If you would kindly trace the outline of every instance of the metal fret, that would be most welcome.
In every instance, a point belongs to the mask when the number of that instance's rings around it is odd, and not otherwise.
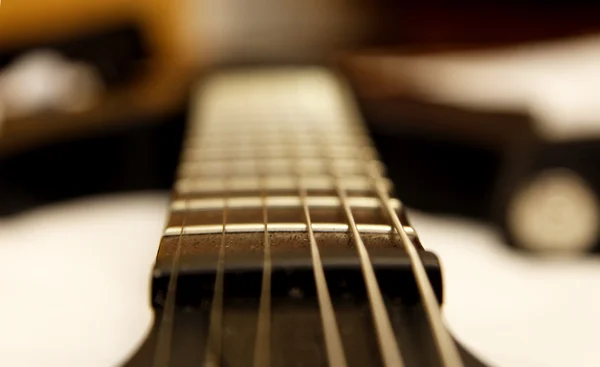
[[[294,112],[294,114],[273,116],[265,115],[259,118],[243,113],[220,117],[220,122],[210,126],[190,126],[187,135],[190,139],[198,140],[207,139],[205,133],[210,133],[220,140],[242,138],[249,136],[255,136],[260,139],[269,136],[275,136],[280,137],[283,135],[280,126],[280,122],[284,120],[291,125],[297,121],[298,125],[292,127],[295,133],[295,140],[300,140],[304,137],[308,138],[313,132],[310,127],[306,127],[307,121],[306,117],[301,116]],[[364,127],[350,126],[345,125],[341,127],[327,126],[324,120],[325,125],[320,126],[320,131],[331,135],[327,138],[333,138],[359,135],[364,136],[365,131]],[[231,121],[244,120],[244,124],[236,124]],[[297,110],[297,106],[292,106],[291,109]],[[275,101],[272,101],[271,106],[276,105]],[[231,124],[234,127],[226,127]],[[222,114],[225,111],[218,111]]]
[[[178,236],[180,232],[184,235],[217,234],[222,232],[222,225],[197,225],[193,226],[179,226],[167,227],[162,236]],[[347,223],[316,223],[312,222],[311,227],[312,231],[316,233],[346,233],[350,230]],[[262,232],[264,229],[264,223],[248,223],[244,224],[225,224],[225,233],[251,233]],[[267,232],[307,232],[307,227],[306,223],[267,223]],[[355,224],[358,232],[364,234],[389,234],[394,233],[395,229],[390,225],[378,224]],[[404,226],[404,231],[410,236],[416,236],[416,231],[411,226]]]
[[[227,156],[240,151],[247,152],[251,156],[263,156],[263,158],[273,158],[270,154],[266,156],[265,152],[272,150],[285,151],[287,147],[281,143],[286,137],[271,136],[259,142],[244,139],[218,140],[213,139],[202,142],[191,140],[185,140],[183,143],[185,151],[191,157],[202,159],[201,154],[222,153]],[[339,139],[328,138],[327,144],[338,154],[342,154],[351,155],[364,148],[371,150],[372,153],[376,153],[373,145],[362,136],[356,136],[351,138]],[[309,152],[320,149],[314,141],[303,140],[298,143],[298,152],[300,158],[304,158],[305,153],[315,156]],[[243,159],[248,157],[241,157]]]
[[[264,154],[265,149],[264,146],[268,144],[277,150],[287,148],[278,142],[274,142],[273,140],[256,143],[249,140],[231,140],[219,142],[213,141],[202,143],[192,140],[188,140],[184,141],[184,149],[199,152],[206,152],[204,153],[215,152],[230,153],[244,151],[254,156]],[[354,137],[354,140],[349,140],[343,141],[337,140],[333,140],[326,142],[337,152],[351,152],[363,147],[373,147],[365,142],[363,137]],[[319,146],[312,141],[301,142],[298,148],[301,153],[311,150],[318,150]],[[284,140],[281,136],[280,140]]]
[[[303,205],[301,196],[269,196],[264,199],[260,197],[211,198],[203,199],[192,199],[174,200],[170,207],[172,212],[177,212],[185,210],[195,211],[210,210],[219,210],[224,208],[226,203],[230,209],[249,209],[260,208],[264,205],[268,208],[301,208]],[[341,204],[340,198],[333,196],[314,196],[306,198],[307,202],[310,207],[321,208],[339,208]],[[350,207],[365,209],[375,209],[382,208],[380,200],[374,197],[351,197],[348,199]],[[396,210],[400,209],[400,202],[396,199],[390,199],[390,205]]]
[[[204,365],[218,366],[228,342],[223,340],[223,272],[226,252],[225,239],[226,235],[253,237],[253,249],[259,248],[261,233],[264,259],[256,329],[253,360],[254,366],[269,366],[276,347],[271,345],[271,239],[275,256],[279,256],[281,233],[304,234],[308,237],[328,362],[332,366],[343,366],[347,363],[320,254],[321,233],[344,234],[354,242],[367,294],[381,358],[386,367],[402,367],[404,362],[368,251],[379,245],[369,243],[369,237],[385,238],[392,250],[399,238],[410,259],[412,268],[444,367],[458,367],[462,365],[453,342],[445,330],[438,305],[414,243],[418,238],[413,228],[400,222],[397,214],[402,208],[401,202],[390,197],[392,183],[384,177],[385,172],[367,133],[344,97],[344,92],[328,73],[308,72],[301,77],[278,74],[232,74],[209,84],[210,93],[204,93],[196,105],[182,152],[168,226],[164,231],[166,254],[174,257],[167,299],[155,363],[155,367],[169,365],[171,318],[175,292],[182,237],[187,240],[193,250],[215,254],[215,236],[206,242],[211,247],[203,247],[202,235],[221,235],[217,270]],[[222,224],[217,215],[224,209]],[[176,247],[173,236],[180,236]],[[308,80],[308,88],[303,87],[304,80]]]
[[[182,179],[175,184],[176,193],[194,195],[192,194],[215,193],[223,192],[225,187],[223,178],[212,177],[208,178]],[[295,190],[297,185],[296,178],[291,175],[278,175],[265,178],[264,183],[266,189],[272,191]],[[323,175],[308,176],[304,178],[307,190],[332,190],[336,189],[330,176],[322,174]],[[231,182],[230,192],[249,191],[258,191],[260,187],[258,177],[240,177]],[[365,176],[347,176],[344,178],[347,191],[365,191],[373,189],[369,177]],[[392,186],[390,181],[386,179],[385,184],[389,191]]]
[[[286,147],[278,143],[271,142],[268,147],[260,147],[255,150],[247,148],[232,147],[228,148],[208,148],[190,147],[184,148],[182,155],[183,162],[205,161],[216,160],[233,160],[244,159],[251,156],[257,159],[274,158],[290,158]],[[374,159],[378,156],[372,146],[336,146],[332,147],[334,157],[342,159],[368,155],[370,158]],[[313,158],[321,158],[319,150],[315,150],[313,146],[302,146],[298,148],[298,153],[300,157],[308,159]]]
[[[195,146],[199,148],[208,148],[212,147],[219,148],[226,148],[227,144],[238,143],[249,145],[255,144],[260,147],[264,144],[285,141],[285,134],[278,130],[271,132],[262,130],[254,133],[241,132],[237,131],[229,135],[224,135],[218,132],[213,132],[213,135],[206,135],[204,132],[198,135],[188,134],[185,141],[191,146]],[[349,146],[370,145],[369,141],[362,132],[356,132],[352,133],[341,131],[333,131],[329,132],[325,131],[326,134],[332,134],[326,137],[329,144],[334,145]],[[312,137],[312,131],[303,132],[299,131],[295,135],[294,139],[296,147],[310,146],[314,147],[315,143]]]
[[[256,175],[255,159],[241,159],[232,164],[231,160],[219,161],[218,160],[199,162],[183,162],[178,171],[180,177],[215,176],[233,175],[237,176],[250,175]],[[359,173],[365,170],[364,162],[355,158],[353,159],[336,159],[330,162],[320,159],[302,159],[300,163],[307,174],[317,174],[326,172],[328,165],[333,164],[345,175]],[[269,175],[278,175],[292,172],[292,159],[274,158],[276,159],[262,159],[258,161],[265,169]]]

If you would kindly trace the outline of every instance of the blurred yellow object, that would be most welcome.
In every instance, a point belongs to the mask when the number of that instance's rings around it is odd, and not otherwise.
[[[163,0],[112,0],[92,1],[70,0],[4,0],[0,9],[0,105],[2,105],[2,72],[25,55],[41,50],[56,52],[75,62],[88,64],[98,72],[105,85],[104,92],[94,105],[84,111],[50,111],[4,121],[0,133],[0,155],[28,148],[39,143],[104,128],[116,124],[148,118],[175,111],[183,105],[187,96],[189,83],[200,66],[198,47],[190,31],[189,12],[183,1]]]

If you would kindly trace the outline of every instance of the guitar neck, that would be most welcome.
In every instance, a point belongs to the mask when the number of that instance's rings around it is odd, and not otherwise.
[[[344,83],[330,71],[314,68],[227,72],[208,79],[196,92],[172,199],[167,227],[161,241],[154,270],[152,301],[158,319],[146,345],[153,345],[152,357],[129,365],[196,365],[194,361],[208,365],[249,365],[309,365],[462,366],[461,359],[440,318],[439,304],[442,299],[442,278],[436,255],[423,250],[400,201],[391,196],[392,187]],[[404,321],[426,329],[418,344],[422,354],[402,345],[402,340],[412,339],[413,331],[402,326]],[[420,305],[421,315],[401,322],[398,315],[417,312],[405,305]]]
[[[196,106],[194,116],[189,125],[170,209],[170,216],[158,259],[170,256],[179,234],[187,235],[184,242],[196,235],[215,235],[253,232],[262,233],[265,227],[269,233],[287,233],[306,232],[307,225],[302,203],[304,195],[310,211],[313,230],[319,233],[349,233],[350,227],[342,204],[345,199],[351,208],[359,233],[388,235],[393,232],[391,222],[380,201],[376,188],[381,185],[388,193],[393,185],[384,175],[384,168],[369,137],[348,100],[340,97],[345,90],[327,80],[331,75],[312,70],[291,78],[286,72],[264,72],[259,75],[230,75],[214,81],[203,89],[211,88],[211,94]],[[180,248],[184,254],[200,251],[204,253],[218,250],[184,245]],[[400,201],[392,198],[389,203],[397,212],[403,214]],[[415,232],[405,219],[404,230],[416,239]]]
[[[166,275],[172,273],[174,257],[182,267],[205,269],[208,274],[215,272],[223,238],[228,242],[228,266],[232,268],[248,266],[256,273],[262,273],[264,265],[263,253],[267,241],[272,264],[283,266],[290,258],[311,265],[309,225],[319,245],[320,254],[326,262],[346,260],[358,266],[353,235],[353,228],[370,251],[371,259],[376,266],[386,262],[390,254],[402,251],[400,236],[396,233],[386,206],[390,206],[401,220],[403,230],[422,251],[415,229],[410,224],[400,201],[394,197],[383,203],[377,189],[384,189],[387,196],[393,188],[391,181],[385,176],[385,169],[346,89],[334,75],[319,69],[297,71],[277,70],[254,72],[239,72],[213,78],[199,89],[184,143],[167,224],[157,257],[157,271],[165,275],[154,289],[159,293],[154,302],[166,295],[167,281]],[[440,300],[442,291],[436,259],[426,254],[423,259],[434,275],[435,292]],[[418,296],[414,287],[404,287],[405,297],[414,298]],[[396,293],[400,290],[394,283],[384,284],[385,290]],[[397,261],[409,261],[401,256]],[[280,290],[284,295],[288,286]]]

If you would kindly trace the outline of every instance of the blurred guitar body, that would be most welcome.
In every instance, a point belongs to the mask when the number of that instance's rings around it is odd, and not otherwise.
[[[478,215],[484,212],[478,199],[494,179],[493,171],[502,162],[498,151],[462,144],[472,134],[468,125],[454,135],[457,139],[417,139],[398,127],[395,117],[386,113],[381,81],[374,77],[372,63],[356,68],[356,57],[374,52],[388,54],[401,47],[421,52],[428,50],[474,48],[576,34],[596,27],[592,9],[570,5],[551,9],[544,5],[501,5],[501,11],[484,4],[478,6],[457,4],[354,0],[306,1],[259,0],[249,5],[244,0],[215,0],[202,2],[205,12],[194,12],[203,22],[222,17],[225,8],[236,25],[207,26],[193,44],[174,42],[184,36],[173,34],[171,26],[183,22],[182,15],[173,15],[170,0],[90,2],[59,0],[46,1],[44,11],[37,11],[31,2],[4,0],[0,12],[0,75],[17,56],[16,50],[30,50],[39,47],[63,50],[65,58],[94,65],[93,58],[79,57],[89,40],[64,48],[89,27],[90,34],[125,19],[148,40],[139,55],[117,67],[96,66],[96,70],[106,70],[104,95],[91,109],[74,112],[44,111],[31,116],[4,119],[0,133],[0,214],[12,214],[45,204],[74,197],[117,191],[167,190],[172,187],[187,110],[187,85],[201,73],[217,68],[245,64],[318,63],[338,66],[351,82],[399,196],[410,206],[439,211],[461,209],[465,214]],[[516,299],[527,298],[506,292],[522,286],[525,294],[536,298],[526,310],[538,310],[539,304],[556,312],[541,315],[555,321],[564,315],[563,303],[555,302],[556,298],[573,299],[572,290],[559,292],[542,288],[559,282],[556,270],[528,276],[541,282],[525,288],[528,273],[505,271],[520,262],[512,258],[496,267],[473,256],[480,249],[477,229],[462,229],[471,236],[460,237],[460,244],[475,244],[458,251],[449,238],[456,237],[455,226],[444,231],[433,221],[439,244],[448,245],[444,258],[462,259],[447,268],[462,270],[473,283],[448,282],[465,295],[473,293],[478,300],[469,309],[480,311],[464,329],[486,334],[493,344],[503,340],[498,326],[513,315],[510,311]],[[86,250],[122,253],[124,241],[85,241],[101,232],[92,225],[85,237],[73,230],[73,240],[66,245],[87,243]],[[131,262],[121,262],[122,271],[114,276],[116,287],[106,287],[117,291],[129,285],[121,279],[136,272],[129,266],[140,259],[139,247],[130,247]],[[544,354],[556,341],[556,322],[545,322],[550,326],[536,349],[526,342],[527,355]],[[120,202],[113,207],[129,218],[136,211],[154,212],[148,205],[130,212],[134,206]],[[517,343],[530,332],[526,313],[516,321],[526,332],[508,334]],[[464,163],[476,153],[483,170],[474,175]],[[111,55],[117,46],[90,47],[97,56]],[[106,303],[89,297],[94,320]],[[67,250],[76,257],[63,257],[65,267],[90,260],[78,261],[79,251]],[[577,277],[581,289],[588,289],[595,277]],[[459,176],[472,184],[468,187],[453,186],[452,179]],[[145,229],[120,222],[127,232],[141,234]],[[454,162],[446,171],[438,169],[441,156]],[[110,70],[130,70],[136,72],[132,77],[110,74]],[[505,135],[489,130],[487,135],[511,139],[510,128]],[[66,25],[53,33],[41,24]],[[106,296],[84,282],[88,294]],[[463,264],[480,266],[481,273],[467,271]],[[589,335],[569,328],[566,335]],[[111,257],[97,256],[112,261],[100,269],[115,267]],[[557,326],[578,325],[568,318]],[[481,323],[486,310],[493,322]],[[109,284],[103,272],[97,284]],[[491,259],[506,258],[506,254],[493,253]],[[126,41],[125,51],[139,49]],[[207,49],[200,57],[189,51]],[[513,281],[498,287],[497,279]],[[472,276],[491,270],[486,278]],[[52,253],[60,254],[64,249],[52,247]],[[468,304],[469,297],[453,297]],[[82,297],[81,293],[67,291],[71,296]],[[587,300],[576,305],[595,305]],[[440,108],[445,116],[454,112]],[[147,239],[139,239],[147,250]],[[516,117],[526,125],[528,118]],[[465,309],[457,302],[454,310]],[[423,182],[430,183],[428,188],[418,185]],[[585,314],[580,307],[574,315]],[[563,281],[572,284],[573,276]],[[508,20],[518,23],[507,27]],[[592,325],[587,319],[579,324]],[[476,291],[478,286],[489,293]]]
[[[138,190],[169,187],[171,170],[177,160],[178,142],[187,103],[188,88],[203,62],[198,56],[202,48],[189,37],[181,10],[174,2],[157,0],[147,1],[113,0],[98,2],[85,2],[66,0],[52,0],[43,2],[3,1],[0,13],[0,195],[3,199],[0,212],[11,213],[46,203],[83,195],[132,189]]]
[[[5,112],[0,133],[0,196],[4,198],[0,213],[13,213],[42,204],[71,197],[111,191],[168,189],[172,182],[185,116],[188,85],[205,71],[229,65],[252,64],[315,63],[340,66],[355,87],[364,89],[368,86],[361,82],[371,72],[350,67],[355,56],[371,52],[393,52],[398,49],[415,51],[485,47],[580,34],[595,30],[599,25],[593,5],[535,3],[471,4],[435,2],[340,0],[315,3],[308,2],[264,0],[248,5],[238,0],[189,2],[186,9],[178,8],[169,1],[155,0],[142,3],[126,0],[115,0],[92,3],[67,0],[45,1],[42,12],[36,3],[5,0],[0,11],[0,76],[25,54],[38,50],[52,50],[68,61],[84,63],[96,71],[102,83],[101,93],[87,108],[70,111],[54,108],[9,117]],[[420,149],[424,154],[410,166],[411,176],[396,183],[399,194],[411,206],[434,210],[450,210],[460,201],[464,214],[479,215],[484,211],[477,200],[493,180],[494,167],[501,163],[496,151],[480,151],[481,167],[487,167],[461,196],[447,195],[454,189],[451,182],[435,181],[449,173],[428,169],[441,148],[450,148],[457,163],[473,152],[463,145],[437,141],[413,141],[395,130],[393,118],[376,119],[381,110],[379,100],[366,98],[362,90],[356,90],[378,146],[394,177],[398,175],[409,152]],[[435,191],[439,194],[427,203],[415,183],[423,181],[424,176],[428,181],[445,183]],[[456,165],[458,174],[470,178],[468,169]],[[213,18],[236,20],[216,24]],[[453,197],[455,202],[447,203],[440,197]],[[192,30],[192,17],[201,25]]]

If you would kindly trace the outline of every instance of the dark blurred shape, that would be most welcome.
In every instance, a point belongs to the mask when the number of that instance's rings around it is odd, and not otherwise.
[[[14,1],[3,3],[0,15],[0,105],[4,111],[11,111],[10,99],[2,98],[3,72],[15,67],[25,56],[42,51],[51,52],[74,64],[84,65],[98,75],[104,91],[89,108],[79,111],[51,108],[39,110],[33,101],[24,101],[32,106],[30,114],[5,115],[0,136],[0,156],[11,154],[43,145],[83,137],[109,129],[121,129],[129,124],[147,120],[155,120],[157,116],[171,114],[185,107],[189,86],[201,64],[194,49],[198,47],[189,36],[183,16],[187,13],[179,2],[154,0],[140,2],[131,0],[111,0],[96,2],[69,0],[50,0],[43,3]],[[21,83],[24,89],[43,85],[49,95],[62,82],[42,73],[34,80],[36,69],[33,65],[31,72],[23,72],[22,83],[12,82],[10,90]],[[73,91],[72,100],[76,99],[77,91]],[[27,93],[21,93],[24,100],[28,98]]]
[[[241,1],[237,0],[175,2],[164,0],[139,1],[129,0],[110,0],[99,2],[83,2],[75,0],[48,0],[43,7],[36,2],[6,1],[0,13],[0,70],[4,69],[21,56],[40,49],[55,51],[69,60],[87,64],[97,72],[106,89],[102,97],[88,111],[73,113],[58,113],[54,111],[4,122],[0,139],[0,156],[48,142],[68,139],[180,109],[185,104],[189,85],[205,64],[214,67],[226,65],[284,63],[330,63],[339,51],[392,50],[399,48],[416,50],[495,45],[577,34],[599,28],[600,22],[594,15],[598,6],[577,3],[503,2],[461,2],[431,1],[425,2],[381,0],[333,0],[308,2],[291,0],[278,1],[270,0]]]
[[[543,1],[539,0],[517,1],[443,1],[439,0],[417,1],[374,0],[375,7],[381,9],[382,18],[381,25],[382,41],[394,44],[411,44],[419,47],[426,46],[454,45],[454,47],[469,45],[503,45],[577,35],[597,31],[600,26],[600,21],[596,15],[600,7],[596,4],[585,1]]]
[[[203,2],[205,12],[199,15],[200,22],[207,22],[206,30],[209,46],[218,62],[229,64],[261,64],[279,62],[324,62],[337,50],[352,50],[368,48],[440,49],[505,45],[589,33],[600,29],[600,21],[596,15],[600,7],[592,3],[560,1],[547,2],[537,1],[477,1],[349,0],[303,1],[291,0],[222,0]]]
[[[83,30],[73,37],[63,38],[42,42],[38,41],[30,44],[0,50],[0,68],[7,67],[22,55],[36,49],[49,49],[53,50],[69,59],[78,60],[94,66],[98,71],[104,83],[109,87],[115,87],[129,83],[145,70],[139,66],[151,54],[139,29],[132,24],[124,23],[123,24],[102,29]]]
[[[179,154],[181,139],[187,115],[179,113],[151,121],[129,125],[124,129],[106,131],[56,144],[44,145],[4,159],[0,159],[0,216],[14,214],[27,209],[64,200],[90,195],[129,191],[165,190],[171,187]]]
[[[533,251],[554,252],[582,252],[600,249],[600,176],[594,168],[600,160],[600,131],[585,133],[563,134],[544,125],[553,112],[563,113],[556,120],[567,125],[582,117],[576,114],[572,116],[556,107],[545,112],[544,102],[552,104],[552,98],[544,99],[544,91],[538,88],[536,96],[520,92],[518,87],[529,80],[520,73],[504,72],[505,78],[513,78],[513,97],[505,101],[488,103],[495,97],[475,96],[473,86],[486,83],[470,83],[467,66],[480,69],[469,77],[483,74],[485,60],[502,60],[511,64],[516,71],[521,64],[526,73],[536,62],[547,68],[537,70],[552,73],[550,65],[563,65],[559,75],[548,74],[546,88],[560,88],[561,76],[569,76],[565,52],[558,57],[560,47],[591,55],[600,22],[592,16],[597,6],[577,4],[530,4],[475,5],[458,9],[455,3],[437,8],[409,7],[399,18],[404,20],[385,42],[342,52],[336,60],[351,82],[395,183],[398,194],[408,206],[431,211],[477,217],[497,224],[510,244]],[[472,101],[460,94],[461,84],[467,82]],[[489,77],[488,83],[501,82],[504,89],[511,84]],[[455,97],[449,97],[452,84],[456,87]]]
[[[188,33],[187,11],[177,2],[165,0],[136,1],[132,0],[83,1],[73,0],[49,0],[42,3],[34,1],[4,1],[0,13],[0,198],[0,213],[9,214],[35,206],[84,195],[129,190],[165,189],[170,186],[176,164],[187,105],[188,90],[202,64],[197,45]],[[89,86],[80,70],[86,70],[98,86],[84,105],[77,103],[89,91],[83,89]]]
[[[436,55],[432,50],[412,50],[406,53],[389,50],[347,52],[341,57],[338,64],[351,83],[374,138],[391,172],[399,195],[407,205],[425,210],[484,218],[489,219],[496,180],[509,151],[531,144],[533,137],[531,117],[519,110],[479,111],[475,109],[434,101],[421,94],[420,85],[414,84],[412,76],[416,72],[402,62],[403,56],[416,55]],[[381,67],[383,60],[397,60],[397,67]]]

